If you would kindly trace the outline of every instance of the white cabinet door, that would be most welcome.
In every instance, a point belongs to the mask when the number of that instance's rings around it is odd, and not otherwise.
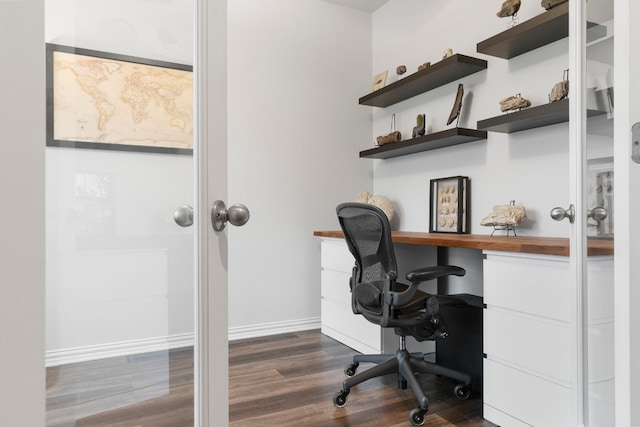
[[[321,244],[321,332],[362,353],[377,354],[382,352],[382,332],[380,326],[368,322],[364,317],[354,314],[351,307],[351,293],[349,287],[349,282],[354,264],[354,260],[343,239],[322,239]]]

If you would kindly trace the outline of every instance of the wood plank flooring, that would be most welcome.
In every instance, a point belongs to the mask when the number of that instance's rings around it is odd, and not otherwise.
[[[333,407],[332,399],[344,379],[343,369],[354,354],[353,350],[314,330],[231,342],[229,348],[229,426],[382,426],[386,427],[409,426],[408,413],[417,406],[412,391],[397,389],[395,375],[373,379],[352,389],[346,406],[340,409]],[[193,427],[193,353],[191,348],[47,368],[47,427]],[[425,418],[425,426],[446,426],[491,427],[495,426],[483,419],[481,397],[473,394],[468,401],[458,401],[452,393],[453,385],[448,379],[426,376],[420,378],[430,400],[430,409]],[[368,368],[363,364],[359,370]]]

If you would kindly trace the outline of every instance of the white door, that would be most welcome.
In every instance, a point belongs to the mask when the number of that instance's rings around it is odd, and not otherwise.
[[[44,312],[45,288],[45,218],[48,213],[45,208],[45,41],[43,16],[46,8],[44,0],[0,2],[0,52],[11,59],[11,66],[2,66],[2,91],[7,95],[1,104],[3,141],[1,198],[25,210],[16,223],[16,212],[3,207],[2,226],[1,302],[0,319],[3,323],[0,396],[0,425],[45,425],[45,316]],[[224,232],[212,232],[209,223],[209,210],[212,200],[226,197],[226,80],[226,1],[186,1],[198,10],[197,28],[201,30],[197,45],[202,56],[195,61],[198,77],[198,105],[206,105],[197,132],[201,149],[196,148],[198,183],[196,190],[183,195],[185,200],[175,200],[176,204],[195,201],[198,237],[198,260],[198,273],[193,273],[193,263],[187,267],[198,280],[198,321],[192,320],[199,339],[196,345],[196,420],[200,425],[218,426],[227,424],[227,364],[226,237]],[[110,183],[109,175],[88,172],[74,175],[72,186],[77,186],[87,208],[107,212],[110,208],[96,188]],[[144,25],[129,27],[126,19],[105,19],[122,37],[119,42],[148,30]],[[101,232],[99,216],[89,216],[78,222],[78,212],[70,208],[68,220],[76,222],[84,231]],[[56,13],[67,16],[88,7],[84,2],[66,2]],[[159,251],[150,251],[141,260],[153,266],[166,260]],[[154,34],[170,48],[175,35],[165,27]],[[155,9],[139,10],[146,2],[129,3],[131,13],[147,12],[148,19],[154,19]],[[167,191],[150,182],[149,192]],[[145,193],[129,201],[133,204],[145,201]],[[175,204],[169,210],[157,213],[170,219]],[[85,256],[89,264],[100,265],[95,257]],[[126,255],[109,261],[127,263]],[[140,268],[135,261],[129,263],[134,271]],[[198,157],[199,151],[216,155]],[[89,22],[77,22],[79,29]],[[209,132],[215,134],[215,139],[207,137]],[[166,303],[160,310],[169,310]],[[215,178],[215,185],[207,185]],[[121,313],[113,313],[114,320]]]
[[[640,231],[637,218],[640,213],[640,196],[636,184],[640,182],[639,145],[640,137],[637,133],[638,125],[640,121],[640,106],[637,101],[640,96],[640,59],[638,55],[638,43],[640,39],[640,29],[637,24],[637,18],[640,13],[640,4],[634,0],[615,0],[615,52],[616,116],[614,129],[615,141],[615,160],[616,182],[615,220],[618,225],[615,246],[616,253],[615,278],[615,418],[616,426],[633,426],[640,425],[640,356],[640,318],[637,308],[640,304],[640,294],[637,286],[640,281],[640,267],[637,262],[640,257]]]
[[[605,0],[570,2],[570,84],[571,114],[570,193],[575,206],[575,223],[572,228],[571,259],[575,276],[575,340],[576,370],[574,374],[576,424],[589,426],[636,425],[640,422],[639,410],[633,405],[638,376],[633,366],[633,343],[634,319],[630,311],[635,302],[632,284],[637,280],[637,267],[633,266],[633,256],[638,234],[633,225],[633,212],[637,212],[637,198],[632,191],[635,171],[632,155],[633,141],[640,141],[640,135],[634,138],[631,132],[634,114],[637,122],[639,110],[633,108],[634,93],[640,95],[632,77],[636,58],[632,47],[639,34],[631,25],[633,12],[638,13],[637,2]]]
[[[568,72],[570,109],[569,194],[571,200],[567,209],[556,208],[550,213],[555,220],[567,220],[570,231],[570,261],[574,293],[570,309],[573,314],[571,342],[566,344],[572,349],[572,411],[575,425],[609,426],[615,423],[614,306],[614,237],[616,229],[620,230],[621,225],[615,222],[617,212],[614,208],[614,193],[618,194],[619,177],[614,160],[614,44],[619,41],[614,36],[614,0],[583,0],[569,2],[569,68]],[[622,90],[618,84],[616,92]]]

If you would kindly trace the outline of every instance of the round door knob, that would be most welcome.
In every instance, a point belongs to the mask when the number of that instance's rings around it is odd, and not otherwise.
[[[568,218],[571,224],[572,222],[573,224],[575,211],[574,210],[574,206],[570,205],[568,209],[565,210],[564,208],[558,207],[553,208],[550,213],[551,218],[556,221],[560,221],[566,218]]]
[[[215,231],[223,231],[228,221],[233,225],[237,226],[241,226],[247,223],[250,217],[250,213],[247,207],[241,204],[235,204],[227,209],[225,203],[220,200],[216,200],[213,205],[211,211],[211,219],[212,225]]]
[[[605,208],[601,207],[595,207],[589,211],[588,216],[589,217],[599,222],[602,221],[607,218],[608,214],[607,210]]]
[[[184,227],[190,227],[193,223],[193,207],[186,205],[177,208],[173,215],[175,221],[179,226]]]

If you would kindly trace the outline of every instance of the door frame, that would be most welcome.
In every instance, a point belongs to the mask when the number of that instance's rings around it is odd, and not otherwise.
[[[195,168],[196,182],[195,225],[197,253],[196,259],[197,285],[195,308],[196,341],[195,360],[195,401],[195,426],[201,427],[228,426],[228,318],[227,231],[216,232],[212,229],[209,211],[215,199],[227,201],[227,0],[195,0],[196,20],[195,31],[196,49],[194,57],[194,99],[197,107],[196,148],[198,161]]]
[[[614,128],[615,172],[614,221],[617,230],[614,247],[615,253],[615,294],[614,298],[615,310],[615,408],[616,426],[640,425],[640,406],[631,404],[640,398],[640,365],[637,361],[640,356],[640,341],[637,337],[640,332],[640,316],[632,312],[632,307],[638,307],[640,303],[640,292],[631,285],[640,283],[640,269],[634,261],[640,257],[640,228],[633,219],[640,215],[640,196],[632,184],[640,181],[640,166],[630,160],[631,135],[630,131],[632,124],[640,121],[640,106],[634,101],[640,97],[640,81],[631,78],[640,71],[640,61],[637,54],[637,43],[635,52],[631,42],[640,39],[640,30],[632,24],[632,20],[640,11],[640,7],[635,0],[615,0],[614,5],[615,26],[614,33],[614,80],[616,87],[615,95],[617,104]]]

